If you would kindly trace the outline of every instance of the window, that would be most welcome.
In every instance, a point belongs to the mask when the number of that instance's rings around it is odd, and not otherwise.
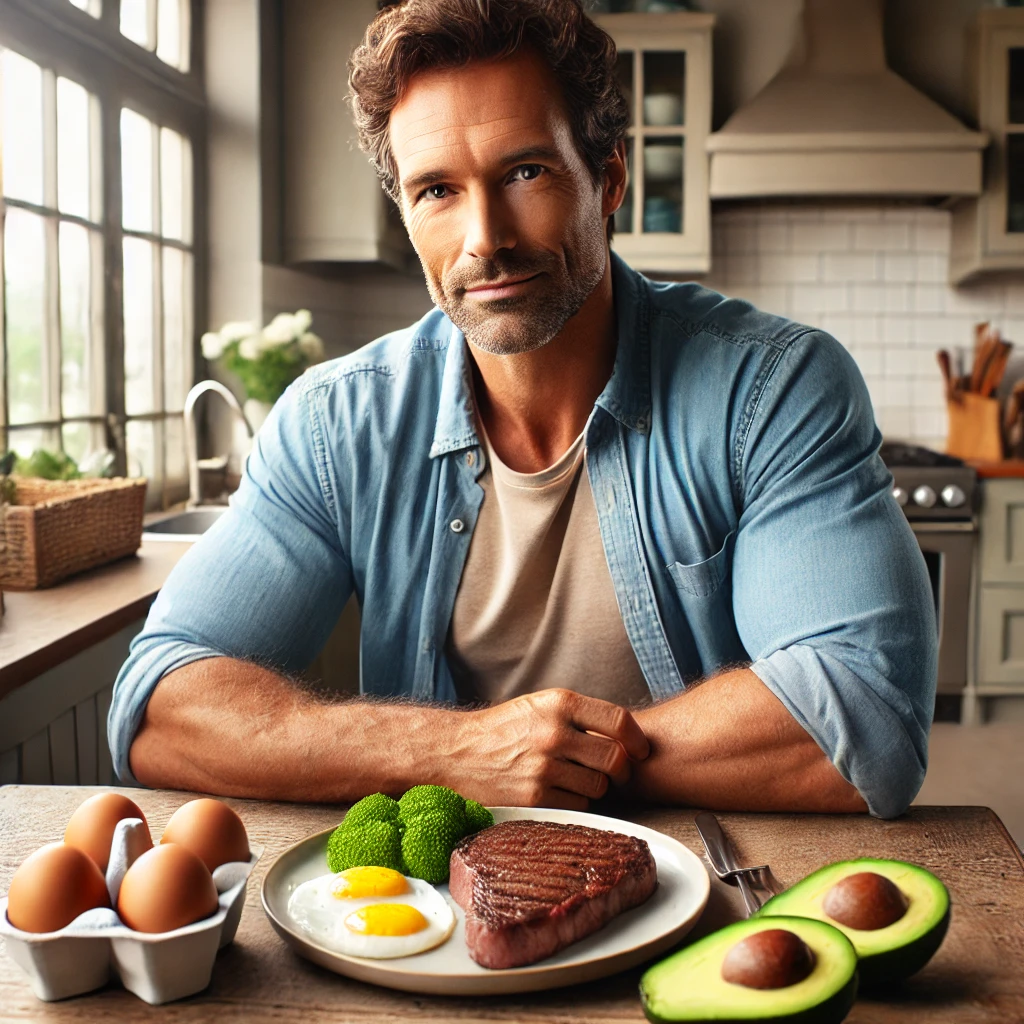
[[[12,0],[13,14],[0,13],[0,76],[3,124],[1,166],[3,177],[2,278],[4,378],[0,404],[0,450],[62,449],[79,462],[106,449],[113,452],[118,471],[149,478],[148,506],[164,507],[188,492],[181,409],[193,380],[196,279],[194,194],[196,149],[201,138],[202,94],[187,68],[189,4],[181,0]],[[58,11],[76,31],[66,35],[53,24]],[[102,44],[107,66],[97,74],[97,44]]]

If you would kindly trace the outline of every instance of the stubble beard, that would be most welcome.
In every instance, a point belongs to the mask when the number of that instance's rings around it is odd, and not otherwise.
[[[576,245],[564,247],[564,261],[549,253],[533,255],[506,255],[490,260],[481,260],[471,267],[462,267],[450,274],[443,286],[424,268],[428,289],[434,302],[463,333],[469,343],[482,351],[496,355],[514,355],[534,351],[548,344],[582,308],[604,275],[606,254],[602,222],[598,221],[598,233],[587,232]],[[536,274],[542,275],[532,294],[480,303],[466,296],[465,287],[508,278],[523,278]]]

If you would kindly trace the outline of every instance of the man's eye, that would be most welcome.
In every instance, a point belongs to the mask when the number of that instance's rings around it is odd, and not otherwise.
[[[541,165],[531,164],[521,165],[512,173],[519,176],[520,180],[534,180],[543,173],[544,169]]]
[[[424,197],[437,200],[447,198],[447,187],[442,184],[436,184],[428,187],[423,193]]]

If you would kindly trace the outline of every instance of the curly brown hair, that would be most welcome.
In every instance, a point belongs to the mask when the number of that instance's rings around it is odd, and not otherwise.
[[[361,148],[368,153],[388,194],[398,201],[397,173],[389,135],[389,118],[413,75],[429,69],[460,67],[474,61],[505,58],[528,46],[545,58],[563,91],[577,148],[597,185],[617,144],[625,137],[629,118],[628,108],[615,77],[616,48],[613,40],[586,15],[581,0],[405,0],[381,10],[369,26],[362,43],[354,50],[349,62],[350,97]]]

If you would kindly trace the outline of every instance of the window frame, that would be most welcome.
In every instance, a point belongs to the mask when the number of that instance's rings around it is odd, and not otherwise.
[[[202,73],[202,0],[185,0],[191,31],[187,72],[178,71],[151,52],[120,34],[120,0],[104,0],[99,19],[66,0],[6,0],[0,11],[0,44],[76,83],[96,97],[100,108],[100,165],[102,169],[103,323],[102,344],[106,393],[104,423],[107,447],[115,453],[115,472],[127,474],[126,427],[128,420],[165,422],[170,414],[163,412],[126,416],[122,245],[125,237],[144,237],[159,245],[176,244],[153,234],[122,228],[121,108],[128,107],[146,117],[158,127],[168,127],[189,139],[192,147],[191,243],[193,290],[191,343],[193,371],[203,365],[196,326],[205,322],[207,304],[205,264],[207,225],[204,217],[206,190],[206,106]],[[9,408],[6,337],[0,323],[0,355],[3,361],[0,388],[3,415],[0,424],[0,451],[8,446]],[[150,494],[147,505],[164,507],[187,496],[187,484],[169,487],[165,476],[159,494]],[[5,201],[5,206],[53,216],[52,211],[19,201]],[[47,420],[38,426],[60,426],[63,416],[55,423]],[[68,417],[72,423],[90,418]],[[0,231],[0,266],[3,257]],[[76,220],[62,213],[61,219]]]

